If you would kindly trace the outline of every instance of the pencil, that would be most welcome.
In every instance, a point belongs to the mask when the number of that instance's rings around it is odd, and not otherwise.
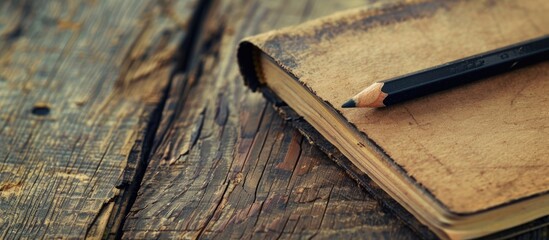
[[[549,55],[549,34],[545,36],[505,47],[499,49],[451,62],[431,68],[391,79],[374,83],[353,97],[342,105],[343,108],[364,107],[384,107],[443,90],[473,81],[509,71],[548,59]]]

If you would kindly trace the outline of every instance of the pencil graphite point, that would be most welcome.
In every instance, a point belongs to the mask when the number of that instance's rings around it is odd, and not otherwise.
[[[356,107],[356,102],[352,99],[350,99],[341,106],[343,108],[352,108]]]

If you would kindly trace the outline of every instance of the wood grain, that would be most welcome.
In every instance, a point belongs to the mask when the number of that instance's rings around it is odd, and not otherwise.
[[[204,23],[202,40],[194,47],[203,51],[191,58],[198,62],[188,73],[178,76],[167,102],[163,116],[171,120],[162,123],[159,129],[167,129],[159,146],[152,157],[136,200],[126,221],[123,238],[278,238],[332,238],[336,237],[353,238],[389,238],[412,239],[417,237],[409,228],[391,214],[381,208],[380,204],[364,191],[335,164],[310,144],[272,109],[259,94],[251,94],[244,86],[237,70],[234,47],[243,36],[296,23],[341,9],[360,5],[365,2],[317,1],[221,1],[213,3]],[[225,25],[219,26],[220,20]]]
[[[155,1],[149,0],[111,1],[27,1],[7,0],[0,3],[0,239],[73,238],[99,238],[116,231],[127,206],[119,201],[128,202],[127,190],[131,188],[149,146],[146,134],[154,111],[162,101],[174,63],[174,53],[185,35],[186,23],[193,12],[193,1]]]

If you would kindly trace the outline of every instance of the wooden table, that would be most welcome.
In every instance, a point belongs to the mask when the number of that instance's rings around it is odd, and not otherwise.
[[[409,228],[418,222],[401,220],[360,187],[326,156],[308,142],[272,109],[260,94],[250,92],[244,87],[236,65],[235,52],[238,41],[246,36],[294,24],[352,7],[377,4],[366,0],[339,1],[335,0],[298,1],[288,0],[215,0],[209,1],[187,0],[58,0],[44,1],[2,0],[0,4],[0,239],[27,238],[222,238],[367,238],[414,239],[419,237]],[[545,228],[539,231],[523,234],[522,238],[548,236]]]

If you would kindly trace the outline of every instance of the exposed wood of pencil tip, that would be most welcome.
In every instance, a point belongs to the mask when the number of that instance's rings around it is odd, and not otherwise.
[[[382,92],[381,88],[383,87],[384,83],[380,82],[376,82],[353,97],[341,106],[344,108],[365,107],[371,107],[375,108],[380,107],[385,107],[383,101],[389,94]]]

